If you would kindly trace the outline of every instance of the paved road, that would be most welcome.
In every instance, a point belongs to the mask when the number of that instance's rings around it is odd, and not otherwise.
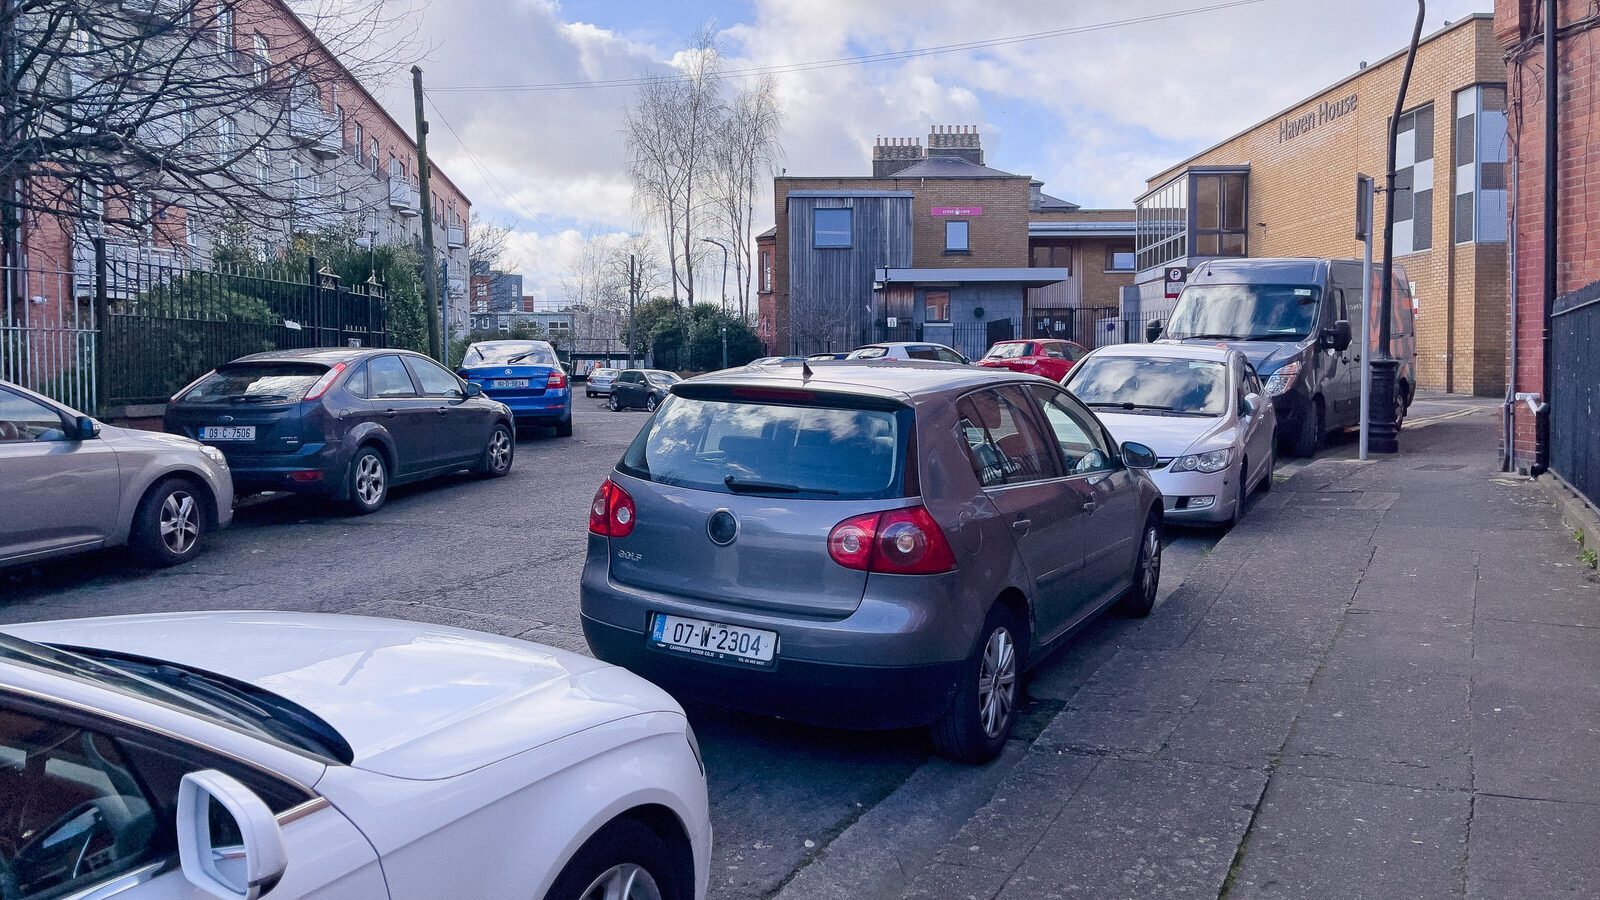
[[[120,554],[108,553],[0,575],[0,622],[146,611],[216,608],[271,608],[385,615],[499,632],[583,652],[585,648],[577,622],[577,588],[591,494],[645,420],[643,412],[610,413],[595,401],[581,401],[575,415],[576,437],[524,439],[511,476],[492,482],[462,476],[396,490],[387,507],[373,517],[349,518],[307,499],[264,497],[245,502],[232,529],[217,536],[196,562],[157,574],[130,569]],[[990,795],[1005,767],[1137,626],[1114,616],[1098,622],[1036,671],[1022,734],[999,764],[978,770],[933,760],[921,733],[847,733],[704,709],[690,711],[706,755],[716,831],[712,897],[736,898],[775,896],[806,867],[790,893],[805,896],[863,896],[904,883]],[[1216,541],[1215,533],[1173,534],[1167,551],[1163,597]],[[865,869],[879,880],[850,885]]]

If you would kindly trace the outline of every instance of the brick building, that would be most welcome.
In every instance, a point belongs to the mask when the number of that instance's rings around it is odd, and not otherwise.
[[[1515,270],[1511,275],[1512,303],[1504,326],[1512,337],[1507,351],[1509,467],[1526,472],[1544,460],[1551,470],[1586,494],[1592,502],[1600,502],[1600,453],[1596,452],[1595,408],[1600,402],[1600,148],[1600,13],[1589,0],[1495,0],[1494,34],[1508,61],[1509,144],[1514,190],[1509,218]],[[1544,271],[1547,120],[1544,14],[1555,6],[1556,42],[1556,271],[1551,286],[1555,301],[1547,307]],[[1530,406],[1514,395],[1525,395],[1550,406],[1550,430],[1542,448]],[[1544,341],[1549,329],[1549,359]]]
[[[1074,329],[1078,308],[1115,308],[1118,286],[1132,283],[1132,211],[1085,210],[1044,193],[1041,181],[986,166],[979,131],[970,125],[932,128],[925,146],[920,139],[880,139],[873,149],[871,176],[774,178],[776,226],[757,238],[759,333],[774,353],[844,350],[873,340],[914,338],[949,344],[969,354],[981,354],[994,339],[1037,332],[1092,341]]]
[[[1446,26],[1421,41],[1400,124],[1395,203],[1395,260],[1415,289],[1419,384],[1422,388],[1495,396],[1504,390],[1506,290],[1506,69],[1489,14],[1475,14]],[[1141,297],[1147,304],[1163,296],[1163,272],[1167,266],[1191,267],[1213,258],[1297,256],[1359,258],[1363,249],[1354,236],[1356,175],[1375,175],[1382,186],[1387,154],[1387,131],[1404,63],[1404,50],[1364,67],[1309,98],[1150,178],[1147,192],[1138,199],[1138,276]],[[1380,196],[1374,257],[1381,259],[1382,207]]]

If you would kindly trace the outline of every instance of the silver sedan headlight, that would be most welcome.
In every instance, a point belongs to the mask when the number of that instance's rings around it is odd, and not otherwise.
[[[1231,449],[1225,448],[1180,457],[1174,460],[1170,468],[1173,472],[1183,472],[1196,471],[1204,473],[1215,473],[1223,470],[1228,467],[1231,459]]]
[[[202,444],[199,449],[201,453],[222,469],[228,469],[227,461],[223,452],[216,447]]]

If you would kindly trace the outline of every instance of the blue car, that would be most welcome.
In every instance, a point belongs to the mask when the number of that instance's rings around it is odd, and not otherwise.
[[[469,382],[481,386],[485,395],[511,408],[518,429],[539,426],[553,427],[558,437],[572,436],[572,401],[569,380],[550,343],[538,340],[497,340],[471,343],[464,356],[458,374]]]

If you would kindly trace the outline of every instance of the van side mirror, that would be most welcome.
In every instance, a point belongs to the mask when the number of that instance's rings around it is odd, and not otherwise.
[[[1154,319],[1147,323],[1145,330],[1145,334],[1147,342],[1155,342],[1161,335],[1163,328],[1163,322],[1159,319]]]
[[[269,807],[243,783],[215,769],[187,773],[180,782],[176,821],[179,855],[184,878],[198,889],[222,900],[255,900],[271,891],[280,881],[288,865],[286,845],[279,824]]]
[[[89,416],[78,416],[75,421],[75,440],[89,440],[98,437],[101,431],[99,423]]]
[[[1154,451],[1146,445],[1141,443],[1129,441],[1121,443],[1121,450],[1123,462],[1127,467],[1137,469],[1152,469],[1158,465],[1158,459]]]
[[[1352,344],[1353,337],[1351,325],[1348,320],[1338,320],[1330,326],[1323,329],[1321,335],[1321,342],[1324,347],[1339,352],[1343,352]]]
[[[464,397],[469,399],[481,396],[484,393],[481,384],[470,382],[466,382],[464,389]]]

